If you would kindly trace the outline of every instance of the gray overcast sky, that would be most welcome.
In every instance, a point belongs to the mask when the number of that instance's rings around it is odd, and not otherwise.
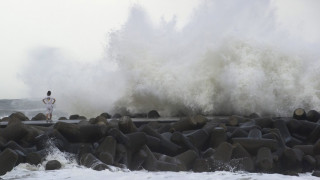
[[[183,26],[188,20],[193,11],[203,0],[0,0],[0,99],[7,98],[23,98],[28,96],[25,91],[25,85],[19,79],[18,74],[27,62],[27,57],[31,50],[38,47],[53,47],[61,49],[73,59],[84,62],[94,61],[103,58],[108,32],[121,28],[121,25],[125,22],[131,7],[138,4],[144,8],[151,18],[156,24],[162,18],[169,20],[176,15],[178,28]],[[318,10],[320,7],[319,1],[315,0],[281,0],[277,1],[273,1],[279,9],[279,20],[289,25],[292,24],[293,31],[297,28],[295,21],[301,21],[305,27],[306,40],[314,41],[319,41],[319,34],[320,30],[319,26],[314,26],[315,19],[320,16]]]
[[[193,9],[201,1],[193,0],[188,0],[187,3],[183,0],[167,1],[145,0],[0,0],[0,65],[1,69],[0,74],[0,98],[20,98],[28,96],[24,92],[24,84],[18,79],[17,75],[26,62],[26,58],[32,49],[43,46],[52,47],[61,49],[73,59],[81,61],[90,61],[99,59],[104,56],[104,49],[107,42],[107,36],[109,31],[119,29],[126,20],[131,7],[138,4],[143,7],[156,23],[161,18],[170,19],[176,16],[179,20],[178,25],[182,26]]]

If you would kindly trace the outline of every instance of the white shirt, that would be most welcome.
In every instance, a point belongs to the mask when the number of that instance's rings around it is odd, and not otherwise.
[[[49,96],[47,96],[47,97],[43,99],[43,100],[47,106],[52,107],[53,107],[53,104],[55,100],[56,99]]]

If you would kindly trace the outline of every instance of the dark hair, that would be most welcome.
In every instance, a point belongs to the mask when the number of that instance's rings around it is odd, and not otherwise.
[[[50,96],[51,95],[51,91],[48,91],[47,94],[47,96]]]

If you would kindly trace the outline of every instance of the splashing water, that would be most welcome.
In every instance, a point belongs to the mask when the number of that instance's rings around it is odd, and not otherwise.
[[[91,64],[78,64],[68,61],[68,57],[56,49],[44,48],[35,51],[31,56],[32,60],[27,69],[29,73],[24,73],[25,81],[30,87],[39,87],[40,92],[45,92],[47,87],[51,87],[57,99],[58,107],[70,113],[95,114],[105,111],[114,112],[123,107],[130,112],[146,112],[156,108],[162,116],[173,115],[181,111],[192,113],[202,113],[219,115],[224,114],[247,114],[255,112],[265,115],[289,115],[297,107],[302,107],[306,109],[316,109],[320,104],[320,83],[318,79],[320,72],[319,54],[316,50],[319,46],[319,42],[309,43],[298,35],[293,34],[283,25],[278,22],[277,10],[271,1],[244,1],[238,2],[227,0],[225,1],[206,1],[196,9],[190,21],[180,29],[176,29],[176,19],[155,26],[141,7],[137,6],[133,7],[127,21],[120,30],[114,31],[109,34],[109,44],[107,48],[107,58]],[[36,72],[41,71],[42,66],[36,66],[37,62],[52,67],[40,76]],[[38,95],[39,91],[33,89],[32,95]]]

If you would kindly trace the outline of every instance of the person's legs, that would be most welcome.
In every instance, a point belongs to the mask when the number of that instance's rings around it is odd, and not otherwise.
[[[49,120],[49,118],[50,110],[48,106],[46,109],[46,122],[50,121]]]
[[[52,121],[52,117],[53,107],[49,108],[49,115],[48,116],[50,117],[48,117],[50,121]]]
[[[52,117],[52,112],[53,108],[49,106],[47,108],[46,116],[46,120],[47,122],[51,121]]]

